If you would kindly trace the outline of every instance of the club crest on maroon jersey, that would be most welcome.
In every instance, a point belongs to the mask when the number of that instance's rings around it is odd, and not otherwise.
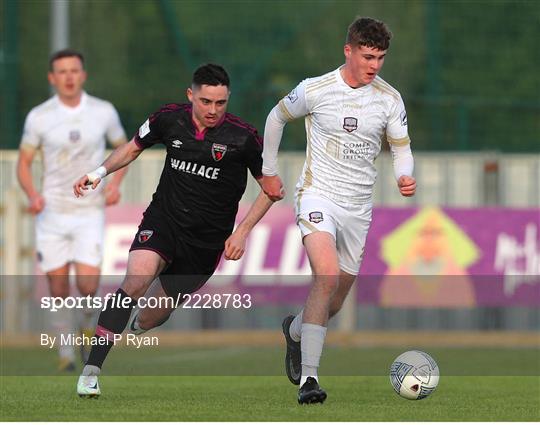
[[[221,160],[224,156],[227,150],[227,146],[220,144],[214,143],[212,144],[212,148],[211,150],[213,159],[217,162]]]
[[[142,230],[144,231],[140,231],[138,236],[138,240],[140,243],[144,243],[148,241],[152,235],[153,234],[153,230]]]

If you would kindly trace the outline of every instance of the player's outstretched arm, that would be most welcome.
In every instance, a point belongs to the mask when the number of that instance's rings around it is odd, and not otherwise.
[[[249,234],[253,228],[267,212],[274,202],[261,190],[257,198],[250,208],[247,214],[232,234],[225,242],[225,246],[224,255],[226,260],[237,260],[241,258],[244,253],[246,240]],[[257,181],[261,184],[260,180]]]
[[[284,127],[287,122],[287,118],[279,108],[278,106],[275,106],[268,115],[265,126],[263,155],[263,176],[260,182],[263,192],[273,201],[277,201],[282,199],[284,195],[283,183],[278,174],[278,162],[277,158]]]
[[[111,179],[108,181],[106,186],[104,190],[105,196],[105,204],[108,206],[117,204],[119,202],[121,197],[120,188],[121,183],[127,172],[128,168],[129,167],[125,166],[115,172]],[[118,147],[127,143],[127,140],[124,138],[111,143],[116,147]]]
[[[83,176],[75,182],[73,188],[75,196],[78,197],[83,196],[83,191],[87,190],[90,185],[94,190],[106,175],[110,174],[126,166],[133,161],[139,156],[143,149],[132,139],[129,143],[121,145],[114,150],[99,168]]]

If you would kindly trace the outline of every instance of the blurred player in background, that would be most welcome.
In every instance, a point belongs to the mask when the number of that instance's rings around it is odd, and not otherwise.
[[[282,181],[278,175],[277,156],[284,126],[287,122],[305,116],[307,142],[306,159],[295,193],[296,217],[314,276],[314,281],[303,310],[298,315],[285,318],[283,328],[287,344],[286,369],[290,381],[299,386],[298,403],[322,403],[326,398],[326,393],[318,384],[318,368],[327,329],[327,321],[339,311],[359,271],[372,214],[372,192],[376,177],[374,161],[381,149],[382,140],[386,138],[392,150],[394,171],[400,193],[404,196],[413,196],[417,184],[412,176],[413,164],[405,107],[399,92],[377,75],[382,68],[392,34],[384,23],[370,18],[358,18],[349,27],[344,48],[345,64],[322,76],[304,80],[274,107],[267,117],[263,158],[263,190],[272,199],[282,196]]]
[[[82,170],[99,165],[104,159],[106,138],[114,147],[127,142],[126,137],[117,112],[111,103],[89,95],[83,89],[87,76],[85,71],[83,55],[77,51],[66,49],[57,52],[50,57],[48,79],[56,91],[56,95],[31,110],[26,119],[19,154],[17,173],[20,184],[28,198],[30,212],[36,216],[36,246],[38,260],[42,271],[46,273],[51,296],[66,298],[70,292],[69,281],[70,265],[74,264],[77,286],[82,296],[93,296],[98,288],[104,236],[104,206],[116,204],[120,198],[119,186],[125,171],[117,174],[104,186],[81,201],[74,199],[71,193],[72,184]],[[65,308],[51,314],[52,326],[58,334],[69,334],[73,332],[72,311]],[[40,193],[33,184],[32,163],[37,150],[41,150],[43,165],[42,186]],[[74,370],[74,356],[73,346],[60,345],[60,370]],[[92,310],[83,310],[79,325],[82,333],[94,327]],[[83,362],[87,355],[83,346]]]
[[[114,334],[121,334],[127,325],[133,308],[140,297],[170,297],[175,301],[180,294],[188,294],[200,289],[214,272],[223,252],[226,259],[237,260],[243,255],[246,239],[250,231],[273,203],[262,190],[247,215],[231,235],[239,202],[246,188],[248,170],[259,183],[262,176],[262,140],[254,127],[226,112],[229,96],[229,76],[220,65],[208,64],[197,69],[194,73],[191,87],[187,89],[188,104],[168,104],[149,117],[129,143],[115,150],[99,168],[79,179],[74,186],[75,195],[81,197],[90,184],[94,190],[104,176],[122,168],[138,157],[143,150],[156,144],[163,144],[168,151],[159,184],[146,211],[130,249],[126,276],[115,295],[115,306],[105,309],[99,316],[96,336],[107,339],[107,345],[93,345],[88,361],[78,382],[77,391],[80,396],[95,397],[100,395],[98,380],[102,365],[113,343]],[[166,321],[174,309],[171,305],[152,309],[146,308],[136,312],[130,323],[130,331],[138,334],[160,325]]]

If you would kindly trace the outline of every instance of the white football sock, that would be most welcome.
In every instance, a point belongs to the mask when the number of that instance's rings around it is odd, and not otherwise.
[[[318,382],[318,369],[327,330],[327,328],[319,325],[304,323],[301,327],[301,342],[302,364],[302,376],[300,386],[304,384],[308,376],[314,377]]]
[[[291,337],[294,341],[299,342],[301,339],[302,323],[302,319],[303,309],[294,319],[291,323],[289,330],[289,333]]]
[[[94,365],[85,365],[81,374],[81,375],[86,376],[99,376],[101,371],[102,370],[98,367]]]

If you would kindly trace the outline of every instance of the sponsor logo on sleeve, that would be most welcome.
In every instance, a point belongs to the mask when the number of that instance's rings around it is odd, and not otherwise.
[[[286,97],[291,103],[295,103],[298,99],[298,96],[296,88],[292,90]]]
[[[150,133],[150,126],[149,119],[147,119],[144,123],[139,129],[139,136],[141,139],[145,137],[146,135]]]
[[[358,127],[358,122],[357,118],[353,117],[345,117],[343,123],[343,127],[348,133],[355,131]]]
[[[407,126],[407,114],[405,110],[403,110],[400,115],[401,125],[403,126]]]
[[[213,159],[217,162],[221,160],[224,156],[227,151],[227,147],[228,146],[220,144],[214,143],[212,145],[211,151]]]

